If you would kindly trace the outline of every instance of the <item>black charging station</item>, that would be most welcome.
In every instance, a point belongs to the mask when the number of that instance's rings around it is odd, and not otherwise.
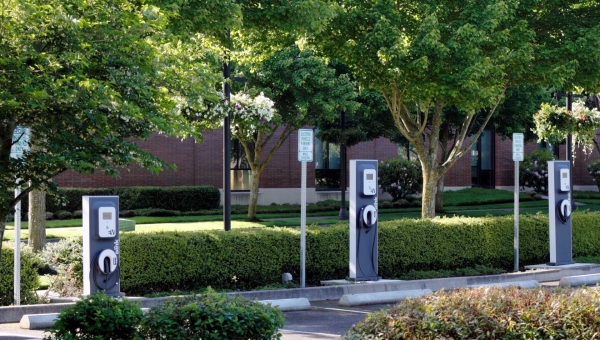
[[[353,281],[376,281],[382,278],[378,276],[378,179],[378,162],[375,160],[350,160],[350,245],[349,278]]]
[[[120,289],[119,212],[119,196],[82,196],[83,235],[83,270],[84,280],[83,295],[87,296],[97,291],[105,291],[108,296],[121,296]]]
[[[572,253],[572,230],[571,213],[572,209],[571,204],[572,192],[570,176],[571,177],[570,161],[548,161],[548,177],[549,213],[550,259],[549,265],[559,266],[560,265],[573,264]]]

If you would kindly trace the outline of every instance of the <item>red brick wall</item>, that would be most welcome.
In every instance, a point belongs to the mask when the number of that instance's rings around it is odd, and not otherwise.
[[[81,175],[69,170],[54,179],[63,187],[101,187],[124,186],[164,186],[187,185],[211,185],[222,189],[222,130],[204,132],[204,142],[197,143],[190,139],[182,140],[155,134],[148,141],[138,142],[143,149],[149,151],[169,163],[177,164],[177,171],[165,171],[157,175],[151,173],[136,166],[131,166],[130,170],[122,169],[119,179],[97,173],[93,175]],[[297,161],[297,133],[293,133],[275,154],[261,176],[260,188],[299,188],[301,181],[301,163]],[[514,163],[512,159],[512,140],[495,136],[495,154],[496,186],[514,186]],[[364,143],[348,148],[347,159],[376,159],[381,161],[398,156],[397,145],[384,138]],[[467,153],[446,173],[445,186],[471,187],[471,154]],[[574,177],[576,185],[595,185],[586,168],[586,164],[599,158],[597,151],[590,155],[586,155],[579,149],[575,154]],[[307,165],[307,187],[314,187],[314,161]],[[525,150],[526,154],[536,149],[536,142],[526,143]],[[560,159],[565,159],[565,145],[560,145]],[[277,141],[273,138],[267,150]],[[349,169],[346,170],[347,182],[349,178]]]

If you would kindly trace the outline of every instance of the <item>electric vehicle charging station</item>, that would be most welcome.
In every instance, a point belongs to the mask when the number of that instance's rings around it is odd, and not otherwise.
[[[97,291],[105,291],[108,296],[115,296],[120,295],[120,273],[119,228],[118,222],[119,210],[119,196],[82,196],[83,234],[83,295],[87,296]]]
[[[569,161],[548,161],[548,173],[549,213],[550,257],[550,265],[556,266],[560,265],[573,264],[572,255],[572,243],[571,202],[572,192],[571,194],[570,179],[571,173]]]
[[[375,160],[350,160],[350,245],[349,278],[353,281],[376,281],[382,278],[378,276],[378,212],[377,208],[378,204],[378,162]]]

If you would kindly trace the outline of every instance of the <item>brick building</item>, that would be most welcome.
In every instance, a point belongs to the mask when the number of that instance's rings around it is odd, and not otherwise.
[[[54,178],[61,187],[83,187],[88,188],[122,186],[176,186],[209,185],[222,189],[223,154],[222,149],[222,131],[204,132],[204,142],[198,143],[191,139],[182,140],[155,134],[149,140],[140,143],[141,147],[166,161],[177,165],[177,171],[165,171],[158,175],[153,174],[136,166],[122,170],[119,179],[101,174],[81,175],[70,170]],[[514,180],[514,163],[512,159],[512,142],[486,131],[474,146],[471,152],[462,157],[447,173],[445,179],[445,190],[453,190],[474,186],[489,187],[513,190]],[[297,133],[292,135],[276,153],[262,174],[260,180],[259,205],[267,205],[273,203],[300,203],[301,164],[297,159]],[[315,162],[308,163],[307,182],[307,202],[313,202],[328,199],[340,199],[339,177],[340,173],[339,147],[315,140]],[[347,159],[376,159],[380,161],[397,157],[406,157],[416,160],[416,155],[404,146],[400,147],[383,137],[373,141],[362,143],[347,149]],[[249,169],[245,164],[242,150],[237,143],[232,142],[231,186],[232,190],[232,204],[244,204],[248,202]],[[574,171],[574,185],[576,190],[598,190],[585,168],[585,164],[599,156],[588,157],[579,151],[576,155]],[[526,154],[539,147],[534,143],[527,143]],[[565,159],[565,146],[560,146],[560,159]]]

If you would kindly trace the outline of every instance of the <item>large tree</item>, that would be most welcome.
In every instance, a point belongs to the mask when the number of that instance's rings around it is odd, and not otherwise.
[[[537,0],[480,0],[474,1],[440,0],[434,1],[344,0],[339,3],[338,12],[326,31],[315,39],[316,44],[328,55],[334,56],[349,66],[361,85],[377,89],[383,94],[399,131],[414,145],[423,169],[422,218],[435,217],[435,198],[439,181],[461,156],[467,153],[503,100],[507,88],[524,83],[550,84],[567,88],[579,85],[588,88],[597,87],[600,74],[600,27],[598,3],[584,0],[556,1],[552,2]],[[444,137],[444,111],[445,107],[454,107],[463,114],[462,120],[453,122],[457,127],[456,138],[443,145],[446,151],[441,152],[440,142]],[[472,132],[477,113],[485,111],[479,128]]]
[[[6,217],[17,202],[32,190],[46,185],[51,191],[54,187],[51,178],[68,169],[87,174],[99,170],[112,175],[118,175],[117,167],[136,163],[155,172],[161,171],[167,164],[140,149],[133,140],[146,139],[154,131],[174,136],[201,138],[200,131],[215,124],[201,120],[197,113],[205,109],[203,99],[212,95],[219,76],[206,71],[208,62],[215,59],[198,45],[181,43],[164,31],[168,19],[158,8],[119,0],[96,1],[90,0],[4,0],[0,4],[0,238],[4,235]],[[22,158],[10,158],[14,131],[19,126],[32,128],[31,141],[38,151],[24,153]],[[18,197],[13,197],[16,186],[23,189]]]

